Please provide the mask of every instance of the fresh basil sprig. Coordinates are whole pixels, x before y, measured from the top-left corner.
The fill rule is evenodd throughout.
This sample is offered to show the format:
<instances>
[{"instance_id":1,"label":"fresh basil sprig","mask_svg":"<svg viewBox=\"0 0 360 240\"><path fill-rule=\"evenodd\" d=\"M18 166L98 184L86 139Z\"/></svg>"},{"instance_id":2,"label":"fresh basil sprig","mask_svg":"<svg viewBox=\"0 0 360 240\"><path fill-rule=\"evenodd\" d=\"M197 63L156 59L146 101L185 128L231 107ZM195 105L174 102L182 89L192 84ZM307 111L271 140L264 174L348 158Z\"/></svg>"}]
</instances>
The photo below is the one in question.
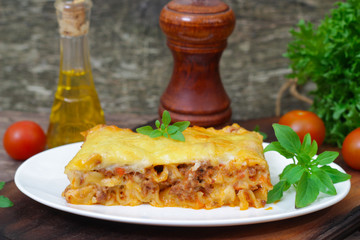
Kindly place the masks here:
<instances>
[{"instance_id":1,"label":"fresh basil sprig","mask_svg":"<svg viewBox=\"0 0 360 240\"><path fill-rule=\"evenodd\" d=\"M154 129L150 126L144 126L136 129L136 132L146 135L150 136L152 138L160 137L163 136L167 138L172 138L172 139L184 142L185 141L185 137L182 133L190 124L190 122L188 121L177 122L172 125L170 125L171 121L171 117L169 112L165 110L164 111L162 117L162 123L158 120L155 121L155 126L156 124L157 129Z\"/></svg>"},{"instance_id":2,"label":"fresh basil sprig","mask_svg":"<svg viewBox=\"0 0 360 240\"><path fill-rule=\"evenodd\" d=\"M13 203L8 198L1 195L0 196L0 208L4 208L13 206ZM2 181L1 183L0 181L0 190L3 189L3 188L5 184L6 183Z\"/></svg>"},{"instance_id":3,"label":"fresh basil sprig","mask_svg":"<svg viewBox=\"0 0 360 240\"><path fill-rule=\"evenodd\" d=\"M293 160L293 163L286 166L283 171L279 176L280 180L268 194L268 198L267 203L272 203L281 199L284 191L287 191L292 184L296 190L295 205L296 208L300 208L308 206L316 200L320 192L330 195L336 195L337 193L334 184L336 183L345 181L351 178L351 175L339 171L329 166L328 165L338 157L339 153L331 151L325 151L317 156L316 155L318 148L316 141L311 141L311 137L310 134L306 134L302 144L297 134L288 126L277 124L272 124L278 141L270 143L264 150L264 152L272 151L276 151L286 158Z\"/></svg>"}]
</instances>

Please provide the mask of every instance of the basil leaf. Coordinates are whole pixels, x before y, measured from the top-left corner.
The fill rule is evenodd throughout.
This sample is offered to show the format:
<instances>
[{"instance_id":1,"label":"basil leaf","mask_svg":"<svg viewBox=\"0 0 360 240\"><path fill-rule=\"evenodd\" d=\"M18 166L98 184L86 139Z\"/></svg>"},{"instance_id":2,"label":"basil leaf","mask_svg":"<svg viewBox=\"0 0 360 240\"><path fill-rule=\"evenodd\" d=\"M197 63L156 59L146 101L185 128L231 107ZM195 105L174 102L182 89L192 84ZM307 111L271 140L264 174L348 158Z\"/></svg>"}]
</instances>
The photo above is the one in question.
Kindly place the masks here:
<instances>
[{"instance_id":1,"label":"basil leaf","mask_svg":"<svg viewBox=\"0 0 360 240\"><path fill-rule=\"evenodd\" d=\"M263 140L267 139L268 135L264 132L260 131L260 126L258 125L256 125L253 131L258 132L261 136L262 134Z\"/></svg>"},{"instance_id":2,"label":"basil leaf","mask_svg":"<svg viewBox=\"0 0 360 240\"><path fill-rule=\"evenodd\" d=\"M137 127L136 132L146 135L147 135L149 136L153 130L154 129L150 126L144 126L142 127L138 128Z\"/></svg>"},{"instance_id":3,"label":"basil leaf","mask_svg":"<svg viewBox=\"0 0 360 240\"><path fill-rule=\"evenodd\" d=\"M283 178L284 175L288 174L289 171L293 168L297 166L296 164L290 164L286 166L283 170L281 174L279 174L280 180L280 181L282 180L286 181L286 178Z\"/></svg>"},{"instance_id":4,"label":"basil leaf","mask_svg":"<svg viewBox=\"0 0 360 240\"><path fill-rule=\"evenodd\" d=\"M179 128L178 131L182 132L187 128L189 127L190 123L189 121L184 121L180 122L177 122L173 124L173 126L177 126Z\"/></svg>"},{"instance_id":5,"label":"basil leaf","mask_svg":"<svg viewBox=\"0 0 360 240\"><path fill-rule=\"evenodd\" d=\"M156 138L162 136L163 134L160 130L156 129L154 130L148 135L152 138Z\"/></svg>"},{"instance_id":6,"label":"basil leaf","mask_svg":"<svg viewBox=\"0 0 360 240\"><path fill-rule=\"evenodd\" d=\"M273 151L279 152L281 155L288 159L293 158L295 155L293 153L289 152L284 148L282 146L279 142L271 142L270 144L265 147L264 152Z\"/></svg>"},{"instance_id":7,"label":"basil leaf","mask_svg":"<svg viewBox=\"0 0 360 240\"><path fill-rule=\"evenodd\" d=\"M4 208L13 206L13 202L9 201L11 200L6 197L2 196L0 196L0 208Z\"/></svg>"},{"instance_id":8,"label":"basil leaf","mask_svg":"<svg viewBox=\"0 0 360 240\"><path fill-rule=\"evenodd\" d=\"M281 174L280 180L285 181L286 181L291 184L293 184L299 181L303 174L306 169L302 166L293 164L290 164L284 169L283 174Z\"/></svg>"},{"instance_id":9,"label":"basil leaf","mask_svg":"<svg viewBox=\"0 0 360 240\"><path fill-rule=\"evenodd\" d=\"M185 141L185 137L184 136L181 132L178 131L173 134L169 136L171 137L169 138L173 138L172 139L184 142Z\"/></svg>"},{"instance_id":10,"label":"basil leaf","mask_svg":"<svg viewBox=\"0 0 360 240\"><path fill-rule=\"evenodd\" d=\"M323 166L319 168L327 173L327 174L331 179L334 184L337 183L345 181L351 178L351 175L341 172L338 170L326 165L327 166Z\"/></svg>"},{"instance_id":11,"label":"basil leaf","mask_svg":"<svg viewBox=\"0 0 360 240\"><path fill-rule=\"evenodd\" d=\"M324 153L319 154L316 160L318 164L322 165L326 165L332 163L339 155L339 153L338 152L326 151L322 152Z\"/></svg>"},{"instance_id":12,"label":"basil leaf","mask_svg":"<svg viewBox=\"0 0 360 240\"><path fill-rule=\"evenodd\" d=\"M170 114L167 110L164 110L162 117L162 122L165 126L166 127L171 123L171 119Z\"/></svg>"},{"instance_id":13,"label":"basil leaf","mask_svg":"<svg viewBox=\"0 0 360 240\"><path fill-rule=\"evenodd\" d=\"M300 152L304 153L310 156L311 159L317 153L318 147L316 140L311 142L311 136L308 132L304 137L301 147Z\"/></svg>"},{"instance_id":14,"label":"basil leaf","mask_svg":"<svg viewBox=\"0 0 360 240\"><path fill-rule=\"evenodd\" d=\"M179 130L179 127L172 125L170 126L168 126L167 131L169 135L170 133L170 135L175 133L175 132Z\"/></svg>"},{"instance_id":15,"label":"basil leaf","mask_svg":"<svg viewBox=\"0 0 360 240\"><path fill-rule=\"evenodd\" d=\"M182 133L190 124L190 122L188 121L177 122L172 125L168 125L171 123L171 119L170 114L168 111L164 110L162 117L162 123L158 120L155 121L155 126L158 128L154 130L151 126L146 126L138 128L135 130L139 133L147 135L153 138L164 136L163 137L169 138L169 137L175 140L181 141L185 141L185 137Z\"/></svg>"},{"instance_id":16,"label":"basil leaf","mask_svg":"<svg viewBox=\"0 0 360 240\"><path fill-rule=\"evenodd\" d=\"M283 197L283 192L287 190L290 186L290 184L285 181L281 181L279 182L273 186L273 189L268 192L267 204L268 203L272 203L279 200Z\"/></svg>"},{"instance_id":17,"label":"basil leaf","mask_svg":"<svg viewBox=\"0 0 360 240\"><path fill-rule=\"evenodd\" d=\"M3 182L2 180L0 183L0 190L3 189L3 188L5 184L4 180Z\"/></svg>"},{"instance_id":18,"label":"basil leaf","mask_svg":"<svg viewBox=\"0 0 360 240\"><path fill-rule=\"evenodd\" d=\"M319 194L319 188L313 175L311 175L307 172L304 172L297 186L296 192L295 203L296 208L300 208L305 207L309 205L316 200Z\"/></svg>"},{"instance_id":19,"label":"basil leaf","mask_svg":"<svg viewBox=\"0 0 360 240\"><path fill-rule=\"evenodd\" d=\"M312 173L320 191L321 192L331 195L336 195L337 193L333 183L331 179L327 174L327 173L319 168L315 167L316 168L312 169Z\"/></svg>"},{"instance_id":20,"label":"basil leaf","mask_svg":"<svg viewBox=\"0 0 360 240\"><path fill-rule=\"evenodd\" d=\"M315 156L318 150L318 145L316 141L313 141L312 143L309 151L308 154L311 158Z\"/></svg>"},{"instance_id":21,"label":"basil leaf","mask_svg":"<svg viewBox=\"0 0 360 240\"><path fill-rule=\"evenodd\" d=\"M304 136L303 141L304 142L302 142L300 151L307 154L310 152L311 148L311 137L309 133L308 133Z\"/></svg>"},{"instance_id":22,"label":"basil leaf","mask_svg":"<svg viewBox=\"0 0 360 240\"><path fill-rule=\"evenodd\" d=\"M301 143L299 138L297 134L288 126L277 124L273 124L274 131L278 141L280 142L281 146L287 150L288 151L294 153L299 153L301 148Z\"/></svg>"},{"instance_id":23,"label":"basil leaf","mask_svg":"<svg viewBox=\"0 0 360 240\"><path fill-rule=\"evenodd\" d=\"M301 152L301 153L296 156L296 160L297 159L299 164L303 166L307 166L311 164L310 163L312 159L308 154L304 153Z\"/></svg>"}]
</instances>

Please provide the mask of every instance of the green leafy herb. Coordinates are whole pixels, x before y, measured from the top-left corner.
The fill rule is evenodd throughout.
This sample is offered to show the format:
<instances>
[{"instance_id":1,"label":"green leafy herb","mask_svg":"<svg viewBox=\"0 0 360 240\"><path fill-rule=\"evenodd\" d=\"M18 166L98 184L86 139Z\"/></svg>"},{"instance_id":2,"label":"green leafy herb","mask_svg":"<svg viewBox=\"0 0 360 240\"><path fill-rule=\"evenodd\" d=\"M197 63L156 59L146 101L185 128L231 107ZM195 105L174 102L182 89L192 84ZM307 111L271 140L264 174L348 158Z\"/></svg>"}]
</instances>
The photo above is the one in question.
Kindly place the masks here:
<instances>
[{"instance_id":1,"label":"green leafy herb","mask_svg":"<svg viewBox=\"0 0 360 240\"><path fill-rule=\"evenodd\" d=\"M272 203L281 199L284 191L287 191L292 184L296 191L295 206L298 208L306 207L316 200L320 192L330 195L336 195L337 193L334 184L340 182L345 181L351 178L350 174L343 173L327 165L331 163L338 157L339 153L331 151L325 151L317 156L316 155L318 148L316 141L311 141L310 133L305 136L302 145L298 136L290 127L278 124L272 124L278 141L270 143L264 150L264 152L272 151L276 151L285 157L293 160L293 163L286 166L283 171L279 176L280 180L268 194L268 198L267 203Z\"/></svg>"},{"instance_id":2,"label":"green leafy herb","mask_svg":"<svg viewBox=\"0 0 360 240\"><path fill-rule=\"evenodd\" d=\"M142 127L136 129L137 132L142 134L147 135L153 138L159 137L163 136L167 138L171 138L175 140L181 141L185 142L185 138L182 133L190 124L190 122L188 121L177 122L172 125L170 125L171 121L171 117L169 112L165 110L163 113L162 118L162 122L161 124L159 120L156 120L155 123L156 129L154 129L150 126L146 126Z\"/></svg>"},{"instance_id":3,"label":"green leafy herb","mask_svg":"<svg viewBox=\"0 0 360 240\"><path fill-rule=\"evenodd\" d=\"M345 2L340 2L336 3L337 8L332 9L330 16L326 16L316 29L312 23L301 20L297 25L298 29L292 29L290 32L293 39L288 45L287 51L284 56L289 58L292 71L288 78L297 78L300 85L310 81L314 82L317 86L316 90L310 93L314 96L314 103L311 108L324 121L326 128L326 142L340 146L348 133L359 126L360 118L360 86L359 82L360 74L360 0L348 0Z\"/></svg>"},{"instance_id":4,"label":"green leafy herb","mask_svg":"<svg viewBox=\"0 0 360 240\"><path fill-rule=\"evenodd\" d=\"M13 206L13 204L8 198L1 195L0 196L0 208L4 208ZM5 182L0 182L0 190L3 189L3 188L5 184Z\"/></svg>"},{"instance_id":5,"label":"green leafy herb","mask_svg":"<svg viewBox=\"0 0 360 240\"><path fill-rule=\"evenodd\" d=\"M267 134L264 132L260 131L260 126L258 125L256 125L254 129L255 132L257 132L263 136L263 140L267 139Z\"/></svg>"}]
</instances>

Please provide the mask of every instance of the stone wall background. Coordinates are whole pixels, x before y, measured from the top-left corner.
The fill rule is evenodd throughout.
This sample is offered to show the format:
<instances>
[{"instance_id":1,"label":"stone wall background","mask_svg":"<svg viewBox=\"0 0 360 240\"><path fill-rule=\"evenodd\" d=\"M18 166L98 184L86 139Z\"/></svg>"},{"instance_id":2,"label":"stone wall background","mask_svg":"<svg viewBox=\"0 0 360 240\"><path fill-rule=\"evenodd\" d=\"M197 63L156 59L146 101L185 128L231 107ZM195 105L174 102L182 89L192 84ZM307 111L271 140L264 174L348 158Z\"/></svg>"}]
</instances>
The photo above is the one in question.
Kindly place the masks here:
<instances>
[{"instance_id":1,"label":"stone wall background","mask_svg":"<svg viewBox=\"0 0 360 240\"><path fill-rule=\"evenodd\" d=\"M92 10L91 29L89 34L91 58L94 79L102 106L106 114L115 113L137 113L152 114L156 113L160 97L168 84L172 71L172 56L166 45L165 37L158 24L158 19L161 9L169 1L165 0L93 0L94 5ZM288 60L282 57L291 38L289 32L301 18L317 23L330 11L336 0L224 0L234 11L237 19L235 29L228 41L228 46L221 59L220 70L224 86L232 102L233 118L242 120L275 115L275 98L280 87L286 80L285 75L289 73ZM11 110L33 112L50 113L58 76L59 64L59 38L53 0L0 0L0 110ZM307 109L308 105L295 99L287 93L283 96L282 113L295 108ZM307 85L301 91L307 93L314 86Z\"/></svg>"}]
</instances>

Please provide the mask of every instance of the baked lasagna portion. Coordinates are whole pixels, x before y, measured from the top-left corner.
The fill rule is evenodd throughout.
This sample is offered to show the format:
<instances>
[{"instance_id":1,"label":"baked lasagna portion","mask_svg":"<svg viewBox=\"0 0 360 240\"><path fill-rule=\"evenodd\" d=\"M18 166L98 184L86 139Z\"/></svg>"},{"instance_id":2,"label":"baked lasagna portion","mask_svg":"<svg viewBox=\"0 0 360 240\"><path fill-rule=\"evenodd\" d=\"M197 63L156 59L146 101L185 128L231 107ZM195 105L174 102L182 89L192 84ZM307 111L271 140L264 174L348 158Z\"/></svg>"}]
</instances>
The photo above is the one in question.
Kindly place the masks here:
<instances>
[{"instance_id":1,"label":"baked lasagna portion","mask_svg":"<svg viewBox=\"0 0 360 240\"><path fill-rule=\"evenodd\" d=\"M68 203L79 204L124 205L132 206L146 203L158 207L180 207L198 209L210 209L222 206L239 206L243 211L249 207L262 208L266 203L268 191L272 188L268 166L263 154L262 136L256 132L248 131L236 124L218 130L213 128L191 127L186 129L183 133L185 137L185 142L178 141L163 137L154 138L134 132L129 129L122 129L115 126L98 125L85 133L85 140L80 150L65 168L65 173L70 181L70 185L64 190L63 195Z\"/></svg>"}]
</instances>

